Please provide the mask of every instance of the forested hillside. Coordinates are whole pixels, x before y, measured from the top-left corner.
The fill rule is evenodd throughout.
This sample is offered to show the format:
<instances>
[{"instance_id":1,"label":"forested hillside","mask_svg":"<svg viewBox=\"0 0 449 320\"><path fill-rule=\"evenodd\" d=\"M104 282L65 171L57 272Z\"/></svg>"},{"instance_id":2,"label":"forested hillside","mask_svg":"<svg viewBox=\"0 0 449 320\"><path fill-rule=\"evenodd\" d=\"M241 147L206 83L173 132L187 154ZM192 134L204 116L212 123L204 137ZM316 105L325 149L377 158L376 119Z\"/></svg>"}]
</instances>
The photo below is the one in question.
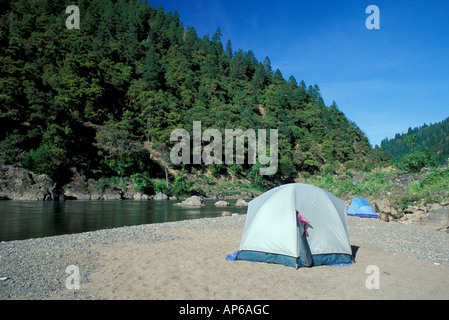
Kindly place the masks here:
<instances>
[{"instance_id":1,"label":"forested hillside","mask_svg":"<svg viewBox=\"0 0 449 320\"><path fill-rule=\"evenodd\" d=\"M413 153L417 154L421 153L424 157L426 153L428 160L432 165L446 164L449 157L449 118L437 123L428 125L424 124L422 127L410 128L407 133L401 134L396 134L395 138L390 140L386 139L381 142L381 149L389 153L396 158L402 158Z\"/></svg>"},{"instance_id":2,"label":"forested hillside","mask_svg":"<svg viewBox=\"0 0 449 320\"><path fill-rule=\"evenodd\" d=\"M336 104L325 106L318 85L307 85L291 76L285 80L280 70L272 70L269 58L258 61L253 52L233 48L231 40L224 41L219 27L212 35L198 35L193 26L183 25L177 12L168 12L137 0L12 0L1 1L0 34L0 143L1 163L18 164L37 173L45 173L57 180L64 179L67 168L75 167L89 177L123 177L135 174L164 175L165 169L191 171L209 171L216 175L241 176L257 183L267 179L292 179L300 172L310 173L373 168L384 156L377 150L372 150L364 133L341 112ZM279 168L275 176L257 176L258 165L205 165L177 166L170 163L169 151L175 143L170 141L170 133L178 127L192 132L192 121L201 121L203 130L214 128L223 132L226 128L279 129ZM65 23L68 16L64 9L73 3L80 8L80 29L67 29ZM296 64L310 63L306 61L291 61Z\"/></svg>"}]
</instances>

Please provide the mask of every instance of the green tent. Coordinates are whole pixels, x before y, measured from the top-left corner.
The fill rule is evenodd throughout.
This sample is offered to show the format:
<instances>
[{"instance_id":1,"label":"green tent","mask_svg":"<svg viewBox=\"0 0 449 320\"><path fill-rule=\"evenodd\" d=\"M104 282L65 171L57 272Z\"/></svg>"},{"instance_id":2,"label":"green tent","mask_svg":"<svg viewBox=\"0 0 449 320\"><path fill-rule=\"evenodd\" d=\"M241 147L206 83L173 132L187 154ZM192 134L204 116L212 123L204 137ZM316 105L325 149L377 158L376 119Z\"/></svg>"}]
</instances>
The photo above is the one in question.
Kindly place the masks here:
<instances>
[{"instance_id":1,"label":"green tent","mask_svg":"<svg viewBox=\"0 0 449 320\"><path fill-rule=\"evenodd\" d=\"M347 225L344 202L328 192L317 187L305 184L294 183L277 187L268 191L249 202L246 221L239 249L234 260L246 260L281 264L298 268L320 265L349 264L352 260L352 255Z\"/></svg>"}]
</instances>

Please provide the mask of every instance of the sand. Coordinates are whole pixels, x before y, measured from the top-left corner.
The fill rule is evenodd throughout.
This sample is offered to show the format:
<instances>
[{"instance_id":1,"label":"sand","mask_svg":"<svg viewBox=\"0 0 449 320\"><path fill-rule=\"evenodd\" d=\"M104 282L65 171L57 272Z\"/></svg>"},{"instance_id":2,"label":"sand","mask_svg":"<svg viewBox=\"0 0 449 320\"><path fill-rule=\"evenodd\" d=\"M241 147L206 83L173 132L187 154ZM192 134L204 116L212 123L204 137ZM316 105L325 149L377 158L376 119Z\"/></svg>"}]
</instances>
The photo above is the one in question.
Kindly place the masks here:
<instances>
[{"instance_id":1,"label":"sand","mask_svg":"<svg viewBox=\"0 0 449 320\"><path fill-rule=\"evenodd\" d=\"M363 234L351 235L351 245L358 249L356 255L356 263L350 266L323 266L297 269L280 265L242 261L227 261L225 257L238 249L243 229L243 225L224 228L193 229L180 227L169 230L175 240L149 244L141 243L125 243L97 244L91 248L99 252L98 258L92 262L98 265L97 271L89 275L89 281L80 285L80 297L90 297L90 299L112 299L213 300L252 300L347 299L449 299L449 266L426 260L420 260L411 254L399 253L367 245ZM73 299L73 290L63 288L50 299ZM377 274L368 266L374 266L378 273L378 288L372 288L376 283L372 278Z\"/></svg>"}]
</instances>

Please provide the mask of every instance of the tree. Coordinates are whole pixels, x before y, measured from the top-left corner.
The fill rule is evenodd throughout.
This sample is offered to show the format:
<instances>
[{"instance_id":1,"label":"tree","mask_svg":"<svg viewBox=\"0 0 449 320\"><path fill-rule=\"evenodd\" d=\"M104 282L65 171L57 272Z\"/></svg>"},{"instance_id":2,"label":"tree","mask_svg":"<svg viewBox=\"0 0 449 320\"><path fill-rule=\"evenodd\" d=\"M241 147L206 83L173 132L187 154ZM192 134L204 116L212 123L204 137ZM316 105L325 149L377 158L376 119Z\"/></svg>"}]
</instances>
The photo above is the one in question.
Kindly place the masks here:
<instances>
[{"instance_id":1,"label":"tree","mask_svg":"<svg viewBox=\"0 0 449 320\"><path fill-rule=\"evenodd\" d=\"M268 56L266 57L265 58L263 63L265 71L270 75L272 75L272 71L271 62Z\"/></svg>"},{"instance_id":2,"label":"tree","mask_svg":"<svg viewBox=\"0 0 449 320\"><path fill-rule=\"evenodd\" d=\"M147 52L145 58L145 62L144 62L142 79L148 84L148 90L158 90L162 85L162 69L157 56L156 52L156 48L154 45L150 45L150 47Z\"/></svg>"},{"instance_id":3,"label":"tree","mask_svg":"<svg viewBox=\"0 0 449 320\"><path fill-rule=\"evenodd\" d=\"M138 141L132 136L130 128L129 119L124 118L122 121L116 122L110 120L105 123L103 130L97 133L96 138L99 155L103 158L102 163L105 167L106 171L107 169L120 176L128 176L136 173L140 173L148 169L149 164L148 163L149 157L148 153Z\"/></svg>"},{"instance_id":4,"label":"tree","mask_svg":"<svg viewBox=\"0 0 449 320\"><path fill-rule=\"evenodd\" d=\"M73 142L73 137L71 128L66 125L50 124L43 136L42 144L36 149L31 149L24 157L24 166L28 169L39 174L46 174L53 178L54 178L58 168L65 160Z\"/></svg>"},{"instance_id":5,"label":"tree","mask_svg":"<svg viewBox=\"0 0 449 320\"><path fill-rule=\"evenodd\" d=\"M230 59L234 58L233 57L233 52L231 42L232 41L228 39L226 46L226 52L225 50L226 56Z\"/></svg>"},{"instance_id":6,"label":"tree","mask_svg":"<svg viewBox=\"0 0 449 320\"><path fill-rule=\"evenodd\" d=\"M294 76L292 74L289 78L288 82L292 89L295 89L298 85L298 84Z\"/></svg>"}]
</instances>

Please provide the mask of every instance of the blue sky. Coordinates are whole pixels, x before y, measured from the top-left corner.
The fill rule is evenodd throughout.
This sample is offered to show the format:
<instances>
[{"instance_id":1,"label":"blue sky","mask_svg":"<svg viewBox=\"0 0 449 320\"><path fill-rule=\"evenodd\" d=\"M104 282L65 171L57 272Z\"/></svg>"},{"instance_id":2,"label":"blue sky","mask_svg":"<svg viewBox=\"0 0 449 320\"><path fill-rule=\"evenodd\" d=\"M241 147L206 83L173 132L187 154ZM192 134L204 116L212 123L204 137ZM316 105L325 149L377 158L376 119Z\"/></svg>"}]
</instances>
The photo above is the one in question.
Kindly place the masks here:
<instances>
[{"instance_id":1,"label":"blue sky","mask_svg":"<svg viewBox=\"0 0 449 320\"><path fill-rule=\"evenodd\" d=\"M167 12L177 9L184 26L193 26L201 38L205 34L213 35L219 26L222 30L224 46L229 38L234 49L252 50L260 62L268 55L274 70L279 68L286 80L291 74L299 81L304 80L307 85L318 84L326 106L334 100L347 117L356 123L367 136L373 146L380 143L386 137L393 138L396 133L406 132L409 128L442 121L449 116L449 1L445 0L338 0L297 0L293 1L241 0L149 0L150 4L156 7L162 6ZM369 15L365 11L369 5L377 5L380 11L380 29L368 30L364 24Z\"/></svg>"}]
</instances>

